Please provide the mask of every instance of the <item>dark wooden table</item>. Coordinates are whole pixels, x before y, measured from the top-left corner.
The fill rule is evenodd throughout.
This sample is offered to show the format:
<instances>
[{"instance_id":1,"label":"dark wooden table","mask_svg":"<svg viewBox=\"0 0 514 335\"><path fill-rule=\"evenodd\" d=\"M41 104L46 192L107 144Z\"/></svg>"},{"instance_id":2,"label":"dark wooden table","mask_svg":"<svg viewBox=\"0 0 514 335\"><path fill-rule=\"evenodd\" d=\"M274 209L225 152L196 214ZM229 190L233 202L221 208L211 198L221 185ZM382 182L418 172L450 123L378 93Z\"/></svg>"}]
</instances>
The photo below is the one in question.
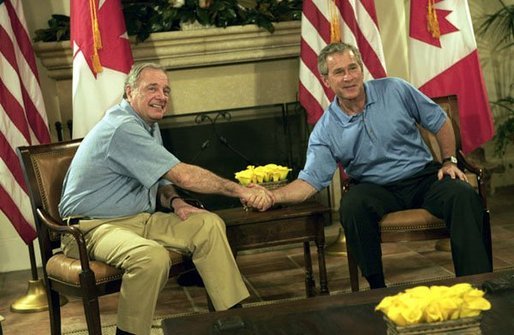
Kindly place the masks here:
<instances>
[{"instance_id":1,"label":"dark wooden table","mask_svg":"<svg viewBox=\"0 0 514 335\"><path fill-rule=\"evenodd\" d=\"M227 237L236 257L238 251L296 243L303 243L306 274L305 280L306 292L308 297L316 295L315 282L313 275L310 242L314 241L317 247L320 282L320 294L329 294L324 252L325 242L324 227L331 209L315 201L309 201L304 203L279 207L263 212L251 210L246 211L242 208L237 208L221 210L214 212L224 219L227 229Z\"/></svg>"},{"instance_id":2,"label":"dark wooden table","mask_svg":"<svg viewBox=\"0 0 514 335\"><path fill-rule=\"evenodd\" d=\"M162 323L164 335L203 335L224 334L243 335L247 334L258 335L296 335L345 334L368 335L386 334L386 325L380 313L373 310L383 297L398 293L412 285L330 296L321 296L313 298L239 309L195 315L187 317L165 319ZM514 289L502 292L485 295L492 305L492 309L483 313L481 324L482 335L514 334ZM479 288L484 281L506 276L514 276L514 271L510 271L455 278L430 282L425 285L451 285L461 282L468 282ZM235 329L219 332L215 330L215 326L218 322L230 328L232 324ZM236 328L239 321L244 323L244 327Z\"/></svg>"}]
</instances>

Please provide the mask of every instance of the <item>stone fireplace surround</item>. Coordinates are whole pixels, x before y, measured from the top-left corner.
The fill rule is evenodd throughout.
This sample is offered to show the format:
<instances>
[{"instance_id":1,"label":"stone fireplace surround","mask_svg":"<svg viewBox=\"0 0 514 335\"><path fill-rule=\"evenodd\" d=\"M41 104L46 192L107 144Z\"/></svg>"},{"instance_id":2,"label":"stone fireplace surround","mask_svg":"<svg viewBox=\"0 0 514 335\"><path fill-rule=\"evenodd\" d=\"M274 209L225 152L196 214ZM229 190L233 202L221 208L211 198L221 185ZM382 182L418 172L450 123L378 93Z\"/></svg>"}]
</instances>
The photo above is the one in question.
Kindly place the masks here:
<instances>
[{"instance_id":1,"label":"stone fireplace surround","mask_svg":"<svg viewBox=\"0 0 514 335\"><path fill-rule=\"evenodd\" d=\"M167 114L174 115L290 102L297 100L300 34L300 21L276 23L276 31L272 34L254 25L211 28L187 31L177 31L152 34L146 41L137 44L131 39L134 62L157 62L165 67L169 76L172 90L172 101ZM50 121L60 121L64 124L72 118L71 86L72 66L72 53L69 41L59 42L35 43L34 49L46 72L41 74L43 81L43 91L57 91L55 96L45 96ZM50 85L55 85L55 90L45 88L47 76Z\"/></svg>"}]
</instances>

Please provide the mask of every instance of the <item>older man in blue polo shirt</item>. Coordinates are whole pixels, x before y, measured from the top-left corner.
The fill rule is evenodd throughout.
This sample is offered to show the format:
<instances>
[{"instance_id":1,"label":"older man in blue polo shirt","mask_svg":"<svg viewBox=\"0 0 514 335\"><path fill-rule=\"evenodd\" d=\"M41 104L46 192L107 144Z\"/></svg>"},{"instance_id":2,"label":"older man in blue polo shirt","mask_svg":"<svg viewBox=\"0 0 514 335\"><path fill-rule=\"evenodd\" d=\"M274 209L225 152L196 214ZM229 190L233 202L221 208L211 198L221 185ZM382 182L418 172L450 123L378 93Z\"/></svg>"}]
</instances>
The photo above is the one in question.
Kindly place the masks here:
<instances>
[{"instance_id":1,"label":"older man in blue polo shirt","mask_svg":"<svg viewBox=\"0 0 514 335\"><path fill-rule=\"evenodd\" d=\"M355 255L360 268L372 289L385 286L382 264L378 223L385 214L403 209L421 207L445 221L451 233L452 255L457 276L493 271L482 234L483 207L479 197L467 181L465 174L457 167L455 138L450 120L441 108L418 90L403 80L396 78L386 78L363 82L363 65L359 51L353 46L342 42L326 45L318 57L318 68L325 86L334 91L335 97L311 133L308 146L306 164L296 180L282 188L273 191L276 203L301 202L329 185L339 162L354 184L341 200L340 213L341 222L345 230L348 246ZM444 159L442 164L435 162L418 129L418 124L435 134Z\"/></svg>"},{"instance_id":2,"label":"older man in blue polo shirt","mask_svg":"<svg viewBox=\"0 0 514 335\"><path fill-rule=\"evenodd\" d=\"M230 308L249 296L226 238L224 222L217 215L190 205L179 197L173 185L196 192L215 193L238 198L262 210L272 205L273 201L270 192L261 187L247 188L218 176L200 167L184 163L163 147L158 123L166 112L170 94L167 75L158 65L146 63L134 66L127 77L124 90L124 98L121 103L108 110L102 120L89 132L80 145L65 178L63 193L59 207L60 216L80 218L79 227L84 233L88 251L91 257L124 270L118 308L117 334L149 335L158 295L166 283L171 264L167 248L190 255L204 283L215 309L222 310ZM77 249L73 239L65 236L62 241L63 251L70 256L76 255ZM160 206L170 209L173 213L156 212L158 202Z\"/></svg>"}]
</instances>

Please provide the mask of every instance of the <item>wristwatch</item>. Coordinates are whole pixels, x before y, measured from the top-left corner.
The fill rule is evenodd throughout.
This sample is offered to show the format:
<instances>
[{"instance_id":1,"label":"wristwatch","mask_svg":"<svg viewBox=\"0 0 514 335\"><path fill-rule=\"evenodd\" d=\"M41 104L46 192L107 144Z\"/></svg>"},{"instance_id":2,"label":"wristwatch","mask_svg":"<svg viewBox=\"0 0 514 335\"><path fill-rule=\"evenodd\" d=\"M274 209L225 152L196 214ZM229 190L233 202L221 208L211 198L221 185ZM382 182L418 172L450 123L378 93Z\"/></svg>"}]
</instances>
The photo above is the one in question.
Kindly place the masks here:
<instances>
[{"instance_id":1,"label":"wristwatch","mask_svg":"<svg viewBox=\"0 0 514 335\"><path fill-rule=\"evenodd\" d=\"M458 162L458 161L456 157L452 155L452 156L447 157L442 159L442 164L446 163L447 162L451 162L453 164L457 164Z\"/></svg>"}]
</instances>

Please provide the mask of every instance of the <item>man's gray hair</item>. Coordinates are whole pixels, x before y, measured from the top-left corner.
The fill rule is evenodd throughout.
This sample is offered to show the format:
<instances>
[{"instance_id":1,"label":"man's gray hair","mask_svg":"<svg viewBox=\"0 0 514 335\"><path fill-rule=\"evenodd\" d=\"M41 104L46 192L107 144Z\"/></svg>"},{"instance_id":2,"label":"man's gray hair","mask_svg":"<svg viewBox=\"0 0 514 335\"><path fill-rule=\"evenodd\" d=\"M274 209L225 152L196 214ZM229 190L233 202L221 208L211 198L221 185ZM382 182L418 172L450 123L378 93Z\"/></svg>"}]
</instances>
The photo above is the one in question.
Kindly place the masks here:
<instances>
[{"instance_id":1,"label":"man's gray hair","mask_svg":"<svg viewBox=\"0 0 514 335\"><path fill-rule=\"evenodd\" d=\"M328 75L327 57L333 54L338 53L342 53L346 51L352 51L355 56L357 62L363 71L363 64L361 55L358 49L353 45L342 42L337 42L329 44L322 49L318 57L318 70L321 75L326 76Z\"/></svg>"},{"instance_id":2,"label":"man's gray hair","mask_svg":"<svg viewBox=\"0 0 514 335\"><path fill-rule=\"evenodd\" d=\"M126 100L127 96L125 92L125 88L128 86L132 88L136 87L141 73L144 69L149 68L157 70L161 70L162 72L166 73L165 69L160 65L155 63L151 63L147 62L148 63L144 63L134 64L132 67L125 80L124 85L124 91L123 98Z\"/></svg>"}]
</instances>

